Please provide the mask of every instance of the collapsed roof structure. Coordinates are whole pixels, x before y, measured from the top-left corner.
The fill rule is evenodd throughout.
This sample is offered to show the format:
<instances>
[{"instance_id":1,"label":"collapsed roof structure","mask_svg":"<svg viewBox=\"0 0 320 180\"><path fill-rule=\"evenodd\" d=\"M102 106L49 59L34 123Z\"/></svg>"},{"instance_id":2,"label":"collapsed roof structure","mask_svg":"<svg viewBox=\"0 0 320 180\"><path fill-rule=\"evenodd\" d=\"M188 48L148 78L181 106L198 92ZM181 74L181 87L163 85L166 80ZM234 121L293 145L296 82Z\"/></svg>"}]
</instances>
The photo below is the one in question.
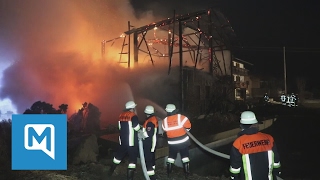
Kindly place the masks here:
<instances>
[{"instance_id":1,"label":"collapsed roof structure","mask_svg":"<svg viewBox=\"0 0 320 180\"><path fill-rule=\"evenodd\" d=\"M133 27L128 20L128 29L120 36L110 40L103 40L101 43L101 49L102 57L105 57L107 44L110 43L112 47L117 39L123 39L121 50L119 53L119 63L126 63L128 68L137 63L145 63L145 59L154 66L156 59L163 62L168 62L168 75L172 67L179 67L180 74L180 110L200 108L198 112L201 113L212 107L214 98L207 97L207 95L199 95L199 93L211 94L224 93L214 97L226 97L234 100L234 90L232 77L232 47L237 43L235 33L226 17L222 13L217 10L210 8L210 9L179 15L174 12L173 17L139 27ZM205 78L198 76L199 72L210 76L212 78ZM198 102L194 102L194 93L198 94ZM131 48L133 51L133 62L131 62ZM220 84L213 84L213 78ZM139 57L139 53L144 54L144 58ZM197 107L191 107L190 103L199 106ZM133 44L131 39L133 35Z\"/></svg>"},{"instance_id":2,"label":"collapsed roof structure","mask_svg":"<svg viewBox=\"0 0 320 180\"><path fill-rule=\"evenodd\" d=\"M192 66L204 69L212 74L221 75L231 75L231 52L232 46L235 42L235 33L226 17L222 13L217 10L209 9L181 15L177 15L174 13L173 17L165 19L161 21L151 23L141 27L133 27L128 21L128 31L126 31L119 37L109 40L103 40L101 43L101 48L102 56L105 56L106 43L114 43L115 40L123 38L123 43L121 49L119 63L127 63L129 68L131 63L130 57L131 53L131 35L133 35L133 50L134 64L139 62L138 53L141 52L148 55L153 66L155 57L163 58L167 58L169 63L169 73L173 59L173 56L177 55L180 63L180 67L187 66ZM166 37L157 37L154 33L160 30ZM157 45L161 45L166 47L165 51L155 46ZM123 60L123 55L127 55L127 60ZM183 57L184 52L190 55ZM148 37L148 33L152 35L151 37Z\"/></svg>"}]
</instances>

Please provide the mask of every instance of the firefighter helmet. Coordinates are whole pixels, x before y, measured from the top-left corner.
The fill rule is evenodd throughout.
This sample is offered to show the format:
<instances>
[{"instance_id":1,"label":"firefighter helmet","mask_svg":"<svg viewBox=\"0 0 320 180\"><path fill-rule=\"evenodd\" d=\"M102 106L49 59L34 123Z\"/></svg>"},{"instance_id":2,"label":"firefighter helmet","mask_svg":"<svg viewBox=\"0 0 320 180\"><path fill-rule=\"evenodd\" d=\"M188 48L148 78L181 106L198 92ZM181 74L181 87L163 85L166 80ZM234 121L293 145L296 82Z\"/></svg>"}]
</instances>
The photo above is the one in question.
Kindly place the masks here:
<instances>
[{"instance_id":1,"label":"firefighter helmet","mask_svg":"<svg viewBox=\"0 0 320 180\"><path fill-rule=\"evenodd\" d=\"M154 107L150 105L148 105L147 107L146 105L144 112L147 114L154 114Z\"/></svg>"},{"instance_id":2,"label":"firefighter helmet","mask_svg":"<svg viewBox=\"0 0 320 180\"><path fill-rule=\"evenodd\" d=\"M242 111L240 123L243 124L254 124L258 123L258 122L255 115L252 111L244 111L243 113Z\"/></svg>"},{"instance_id":3,"label":"firefighter helmet","mask_svg":"<svg viewBox=\"0 0 320 180\"><path fill-rule=\"evenodd\" d=\"M127 109L131 109L136 107L138 105L133 101L128 101L125 105L126 110Z\"/></svg>"},{"instance_id":4,"label":"firefighter helmet","mask_svg":"<svg viewBox=\"0 0 320 180\"><path fill-rule=\"evenodd\" d=\"M166 110L165 108L166 112L172 113L170 112L173 112L175 109L176 111L176 108L174 104L167 104L166 106Z\"/></svg>"}]
</instances>

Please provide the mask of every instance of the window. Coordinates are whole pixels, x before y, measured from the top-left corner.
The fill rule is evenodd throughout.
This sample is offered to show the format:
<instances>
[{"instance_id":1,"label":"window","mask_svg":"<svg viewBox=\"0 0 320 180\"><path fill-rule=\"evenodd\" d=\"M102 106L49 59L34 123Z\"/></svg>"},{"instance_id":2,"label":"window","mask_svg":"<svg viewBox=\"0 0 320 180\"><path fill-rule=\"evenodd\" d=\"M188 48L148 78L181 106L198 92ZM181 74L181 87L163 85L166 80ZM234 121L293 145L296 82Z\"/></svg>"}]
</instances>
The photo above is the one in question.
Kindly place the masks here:
<instances>
[{"instance_id":1,"label":"window","mask_svg":"<svg viewBox=\"0 0 320 180\"><path fill-rule=\"evenodd\" d=\"M233 75L234 81L236 81L236 79L237 75Z\"/></svg>"},{"instance_id":2,"label":"window","mask_svg":"<svg viewBox=\"0 0 320 180\"><path fill-rule=\"evenodd\" d=\"M236 76L236 81L239 82L240 82L240 76Z\"/></svg>"}]
</instances>

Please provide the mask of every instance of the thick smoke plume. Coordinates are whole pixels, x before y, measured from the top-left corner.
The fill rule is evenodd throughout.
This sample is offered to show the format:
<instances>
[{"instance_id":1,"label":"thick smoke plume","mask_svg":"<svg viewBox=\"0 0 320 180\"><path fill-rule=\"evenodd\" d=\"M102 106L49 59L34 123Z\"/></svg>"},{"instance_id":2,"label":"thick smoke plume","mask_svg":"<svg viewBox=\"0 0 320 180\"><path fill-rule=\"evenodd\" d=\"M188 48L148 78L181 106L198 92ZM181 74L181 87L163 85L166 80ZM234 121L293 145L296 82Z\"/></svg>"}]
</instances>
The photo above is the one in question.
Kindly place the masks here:
<instances>
[{"instance_id":1,"label":"thick smoke plume","mask_svg":"<svg viewBox=\"0 0 320 180\"><path fill-rule=\"evenodd\" d=\"M119 114L128 100L136 100L140 111L148 104L152 104L163 114L162 107L167 103L174 102L178 98L172 92L171 86L177 79L178 75L173 74L169 76L167 72L168 64L163 67L159 64L154 67L149 63L145 66L128 69L118 64L120 49L112 46L107 47L105 60L101 58L101 41L111 39L120 36L122 32L126 31L128 21L137 26L148 24L154 20L150 13L146 16L141 16L137 20L134 15L134 11L128 0L105 1L93 0L56 0L52 1L34 0L29 1L15 0L2 1L1 7L0 50L2 61L10 61L11 65L4 71L0 93L0 98L10 98L17 108L18 113L22 113L36 101L45 101L52 104L55 108L64 103L69 105L69 115L76 112L82 105L83 101L90 102L97 106L102 113L103 127L108 123L115 123Z\"/></svg>"}]
</instances>

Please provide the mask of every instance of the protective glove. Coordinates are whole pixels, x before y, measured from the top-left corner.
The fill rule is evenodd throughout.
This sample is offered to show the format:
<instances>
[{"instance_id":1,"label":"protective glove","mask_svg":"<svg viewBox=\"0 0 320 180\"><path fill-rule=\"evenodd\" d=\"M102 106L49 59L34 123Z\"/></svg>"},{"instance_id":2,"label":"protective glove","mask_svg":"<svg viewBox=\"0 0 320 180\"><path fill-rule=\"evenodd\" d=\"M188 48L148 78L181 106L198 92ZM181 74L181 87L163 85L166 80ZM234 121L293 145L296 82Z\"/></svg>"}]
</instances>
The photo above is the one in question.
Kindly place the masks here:
<instances>
[{"instance_id":1,"label":"protective glove","mask_svg":"<svg viewBox=\"0 0 320 180\"><path fill-rule=\"evenodd\" d=\"M138 139L142 139L143 140L148 137L149 137L146 132L145 132L141 130L139 130L138 133Z\"/></svg>"}]
</instances>

